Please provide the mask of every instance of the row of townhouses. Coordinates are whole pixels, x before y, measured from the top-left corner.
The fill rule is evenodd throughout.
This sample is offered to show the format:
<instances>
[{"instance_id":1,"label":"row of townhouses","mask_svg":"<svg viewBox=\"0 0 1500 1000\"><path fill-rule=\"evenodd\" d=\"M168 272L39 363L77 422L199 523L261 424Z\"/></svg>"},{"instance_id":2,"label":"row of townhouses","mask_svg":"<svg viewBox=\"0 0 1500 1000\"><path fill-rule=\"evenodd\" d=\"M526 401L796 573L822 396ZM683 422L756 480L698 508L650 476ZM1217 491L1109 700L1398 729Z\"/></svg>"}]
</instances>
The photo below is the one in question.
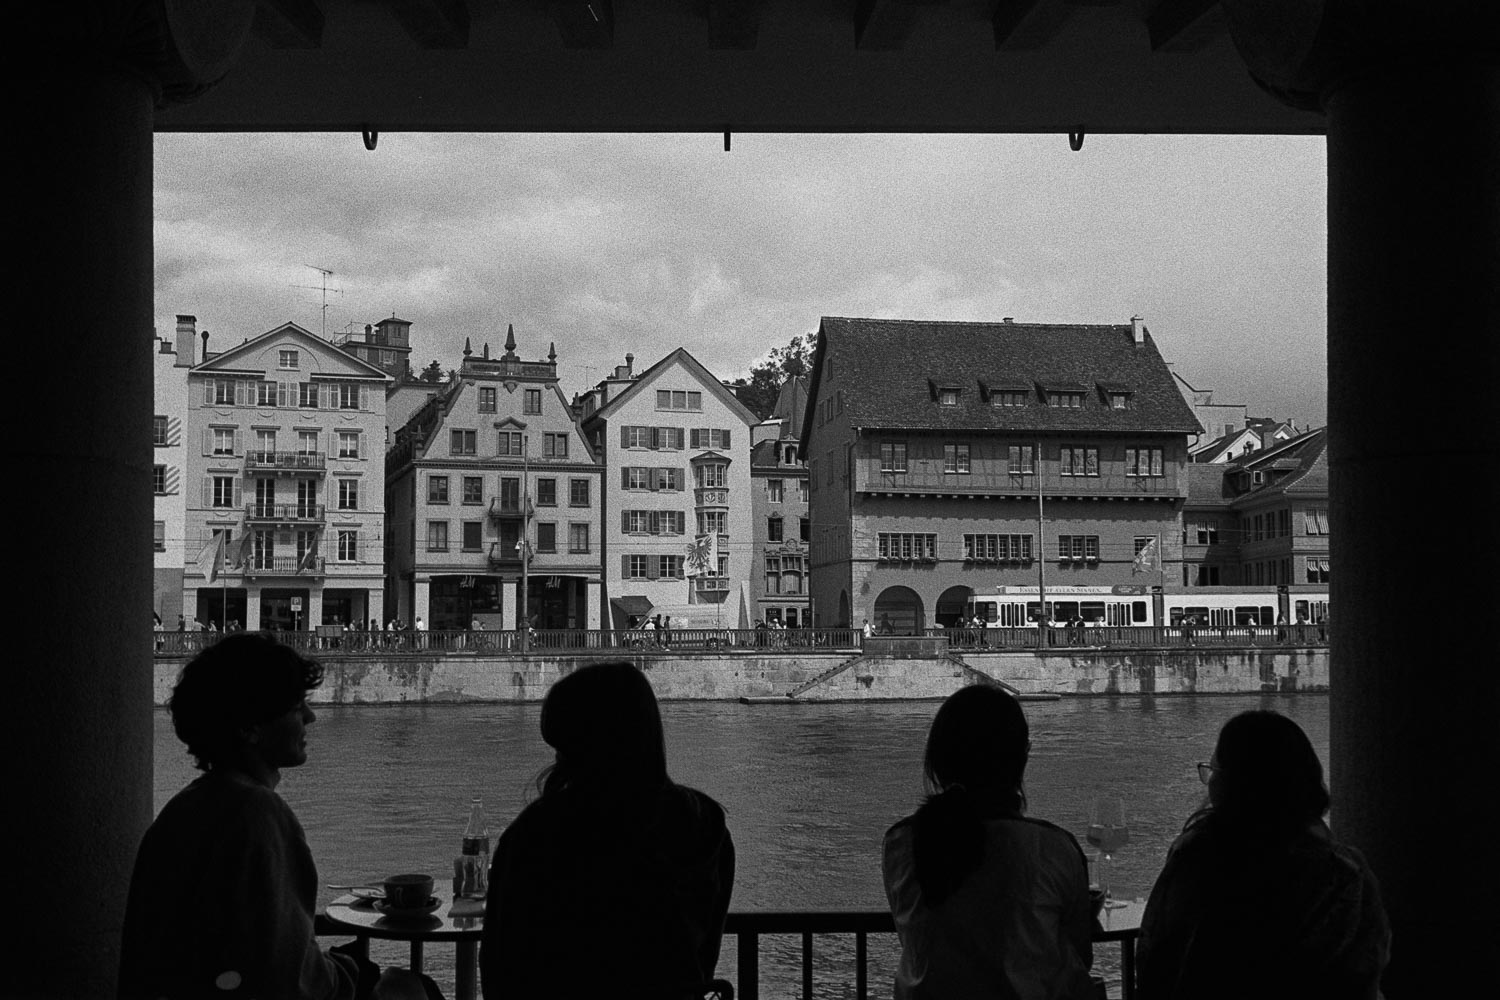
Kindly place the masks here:
<instances>
[{"instance_id":1,"label":"row of townhouses","mask_svg":"<svg viewBox=\"0 0 1500 1000\"><path fill-rule=\"evenodd\" d=\"M1169 370L1140 318L1115 326L823 318L809 377L787 380L769 418L761 419L684 348L637 372L632 354L596 385L569 398L560 385L555 347L536 360L522 359L512 328L499 355L466 344L459 366L442 379L409 378L410 322L393 317L331 343L290 322L217 352L191 316L180 316L174 338L156 340L156 614L168 629L178 620L277 629L421 619L428 628L626 629L648 614L670 615L675 627L747 627L756 621L858 627L867 621L904 632L957 622L972 596L1044 585L1076 593L1137 594L1168 586L1327 585L1327 474L1324 433L1262 426L1236 456L1234 427L1215 427L1204 449L1206 401Z\"/></svg>"}]
</instances>

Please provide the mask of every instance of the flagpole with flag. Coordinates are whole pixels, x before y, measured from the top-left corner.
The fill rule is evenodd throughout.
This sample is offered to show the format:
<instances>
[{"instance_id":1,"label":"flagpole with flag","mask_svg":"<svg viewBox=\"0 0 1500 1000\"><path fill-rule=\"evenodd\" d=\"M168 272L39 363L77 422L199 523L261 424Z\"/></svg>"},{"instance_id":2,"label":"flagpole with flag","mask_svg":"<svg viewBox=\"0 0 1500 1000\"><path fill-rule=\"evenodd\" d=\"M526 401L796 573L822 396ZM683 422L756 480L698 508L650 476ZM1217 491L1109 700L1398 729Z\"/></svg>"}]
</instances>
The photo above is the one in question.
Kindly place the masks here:
<instances>
[{"instance_id":1,"label":"flagpole with flag","mask_svg":"<svg viewBox=\"0 0 1500 1000\"><path fill-rule=\"evenodd\" d=\"M212 584L218 577L218 571L223 551L224 537L223 532L213 532L211 528L211 538L203 547L196 558L196 565L199 571L205 578L206 584Z\"/></svg>"}]
</instances>

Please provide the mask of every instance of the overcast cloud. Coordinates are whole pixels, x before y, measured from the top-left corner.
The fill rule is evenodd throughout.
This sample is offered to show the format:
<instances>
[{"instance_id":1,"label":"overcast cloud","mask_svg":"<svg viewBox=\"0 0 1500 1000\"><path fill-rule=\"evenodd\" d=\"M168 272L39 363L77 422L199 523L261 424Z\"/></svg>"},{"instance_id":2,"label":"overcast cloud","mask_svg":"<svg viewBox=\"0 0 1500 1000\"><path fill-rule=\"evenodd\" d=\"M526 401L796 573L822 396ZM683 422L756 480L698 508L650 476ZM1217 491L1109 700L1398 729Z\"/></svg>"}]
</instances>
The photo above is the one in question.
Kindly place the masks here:
<instances>
[{"instance_id":1,"label":"overcast cloud","mask_svg":"<svg viewBox=\"0 0 1500 1000\"><path fill-rule=\"evenodd\" d=\"M394 314L413 323L413 365L457 366L465 337L497 353L513 323L523 358L541 358L555 341L564 391L579 392L633 352L638 370L683 345L720 377L731 378L826 315L1117 324L1141 313L1167 360L1191 383L1260 414L1318 425L1326 413L1324 141L1316 137L1089 136L1082 152L1071 152L1064 136L736 135L727 155L718 135L495 135L383 134L374 153L348 134L166 135L156 137L156 323L166 335L177 313L194 313L218 350L290 320L319 333L321 318L318 267L332 269L326 326L330 336Z\"/></svg>"}]
</instances>

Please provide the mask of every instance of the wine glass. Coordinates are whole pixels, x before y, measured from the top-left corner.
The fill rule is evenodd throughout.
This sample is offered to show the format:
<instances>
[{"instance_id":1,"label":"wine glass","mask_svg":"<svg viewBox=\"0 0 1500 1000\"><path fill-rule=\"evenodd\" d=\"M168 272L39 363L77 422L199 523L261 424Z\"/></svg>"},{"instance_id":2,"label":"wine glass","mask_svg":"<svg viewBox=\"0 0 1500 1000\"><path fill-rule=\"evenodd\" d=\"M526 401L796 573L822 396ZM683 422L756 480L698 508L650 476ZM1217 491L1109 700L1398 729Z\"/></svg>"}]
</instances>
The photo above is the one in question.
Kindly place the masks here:
<instances>
[{"instance_id":1,"label":"wine glass","mask_svg":"<svg viewBox=\"0 0 1500 1000\"><path fill-rule=\"evenodd\" d=\"M1121 798L1101 795L1094 797L1091 804L1086 836L1087 842L1100 852L1099 875L1100 888L1104 896L1104 906L1110 908L1126 905L1112 899L1110 883L1110 864L1113 854L1128 844L1129 831Z\"/></svg>"}]
</instances>

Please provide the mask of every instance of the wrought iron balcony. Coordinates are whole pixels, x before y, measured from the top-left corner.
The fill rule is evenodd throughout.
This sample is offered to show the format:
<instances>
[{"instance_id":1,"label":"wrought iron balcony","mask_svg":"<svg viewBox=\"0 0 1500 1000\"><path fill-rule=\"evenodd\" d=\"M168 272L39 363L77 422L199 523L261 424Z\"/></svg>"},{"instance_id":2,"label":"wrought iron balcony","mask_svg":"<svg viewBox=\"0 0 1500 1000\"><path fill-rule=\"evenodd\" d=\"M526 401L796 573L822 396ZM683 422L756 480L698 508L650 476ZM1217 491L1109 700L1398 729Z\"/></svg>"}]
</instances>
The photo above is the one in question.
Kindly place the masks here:
<instances>
[{"instance_id":1,"label":"wrought iron balcony","mask_svg":"<svg viewBox=\"0 0 1500 1000\"><path fill-rule=\"evenodd\" d=\"M297 577L302 578L325 576L325 558L319 555L298 557L294 555L253 557L245 564L243 572L246 578L281 577Z\"/></svg>"},{"instance_id":2,"label":"wrought iron balcony","mask_svg":"<svg viewBox=\"0 0 1500 1000\"><path fill-rule=\"evenodd\" d=\"M320 474L325 470L326 456L323 452L261 451L257 450L246 452L245 466L247 471L269 471L294 473Z\"/></svg>"},{"instance_id":3,"label":"wrought iron balcony","mask_svg":"<svg viewBox=\"0 0 1500 1000\"><path fill-rule=\"evenodd\" d=\"M510 518L519 518L523 516L523 502L518 498L493 497L488 510L488 516L493 519Z\"/></svg>"},{"instance_id":4,"label":"wrought iron balcony","mask_svg":"<svg viewBox=\"0 0 1500 1000\"><path fill-rule=\"evenodd\" d=\"M297 524L322 524L325 519L325 507L319 504L307 503L252 503L245 506L245 517L247 522L258 523Z\"/></svg>"},{"instance_id":5,"label":"wrought iron balcony","mask_svg":"<svg viewBox=\"0 0 1500 1000\"><path fill-rule=\"evenodd\" d=\"M502 568L519 569L522 561L521 554L517 549L515 543L491 542L486 560L492 568Z\"/></svg>"}]
</instances>

